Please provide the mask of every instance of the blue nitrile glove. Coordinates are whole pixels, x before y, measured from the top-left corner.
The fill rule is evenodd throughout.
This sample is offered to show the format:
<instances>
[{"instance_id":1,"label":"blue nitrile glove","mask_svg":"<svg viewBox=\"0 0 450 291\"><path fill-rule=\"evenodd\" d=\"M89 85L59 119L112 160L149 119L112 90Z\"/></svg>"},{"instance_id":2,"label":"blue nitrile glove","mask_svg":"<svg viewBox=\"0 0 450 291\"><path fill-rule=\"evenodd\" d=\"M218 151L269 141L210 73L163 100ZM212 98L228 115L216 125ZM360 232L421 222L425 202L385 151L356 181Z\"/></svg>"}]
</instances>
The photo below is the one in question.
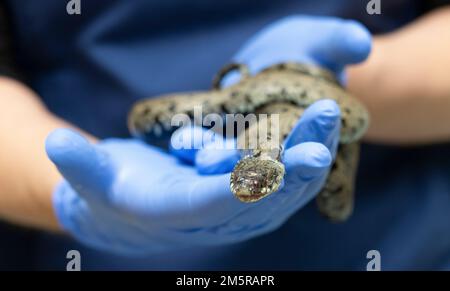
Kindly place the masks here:
<instances>
[{"instance_id":1,"label":"blue nitrile glove","mask_svg":"<svg viewBox=\"0 0 450 291\"><path fill-rule=\"evenodd\" d=\"M73 131L62 129L54 131L46 140L46 149L49 157L54 162L65 179L56 189L54 195L54 206L59 221L63 228L87 245L121 254L132 255L145 254L195 245L214 245L242 241L275 229L312 198L322 186L335 152L339 133L339 107L332 101L325 100L317 102L308 108L288 139L284 159L286 167L285 185L280 191L256 203L242 203L235 198L229 188L230 174L206 175L202 173L222 172L230 167L224 161L233 161L232 151L210 150L193 151L173 150L171 154L132 139L108 139L92 145ZM345 64L363 59L368 53L370 38L361 26L333 19L299 19L280 22L245 47L251 48L256 44L267 45L268 54L261 48L256 50L255 59L264 60L261 56L282 53L283 49L292 53L299 46L299 60L316 60L333 68L339 73ZM280 26L295 26L299 21L314 22L314 30L303 31L302 27L283 29L284 33L291 31L291 37L276 36ZM217 158L214 168L206 166L201 170L203 152ZM285 44L262 41L272 34ZM197 168L180 161L179 157L186 161L197 159ZM245 63L255 70L250 56ZM187 135L197 134L198 130L188 130ZM361 47L367 47L363 58ZM291 54L287 54L287 59L292 60ZM246 55L245 48L241 55ZM280 46L276 50L273 45Z\"/></svg>"},{"instance_id":2,"label":"blue nitrile glove","mask_svg":"<svg viewBox=\"0 0 450 291\"><path fill-rule=\"evenodd\" d=\"M233 60L238 63L242 63L247 65L251 73L256 73L271 65L288 61L320 65L333 71L345 85L344 67L349 64L359 63L368 57L371 47L371 35L363 25L356 21L330 17L306 16L301 15L287 17L268 26L251 38L235 56ZM225 79L222 85L229 85L236 82L239 78L239 73L231 72Z\"/></svg>"},{"instance_id":3,"label":"blue nitrile glove","mask_svg":"<svg viewBox=\"0 0 450 291\"><path fill-rule=\"evenodd\" d=\"M46 151L65 178L54 192L54 205L58 219L63 228L88 245L120 254L137 255L195 245L215 245L240 241L274 230L314 195L322 184L333 157L325 145L335 152L339 129L339 108L333 101L325 100L316 103L309 108L293 133L297 137L296 144L285 152L286 177L284 189L257 203L249 204L238 201L229 190L230 174L202 175L195 168L182 162L170 154L136 140L126 139L108 139L93 145L73 131L65 129L55 130L46 140Z\"/></svg>"}]
</instances>

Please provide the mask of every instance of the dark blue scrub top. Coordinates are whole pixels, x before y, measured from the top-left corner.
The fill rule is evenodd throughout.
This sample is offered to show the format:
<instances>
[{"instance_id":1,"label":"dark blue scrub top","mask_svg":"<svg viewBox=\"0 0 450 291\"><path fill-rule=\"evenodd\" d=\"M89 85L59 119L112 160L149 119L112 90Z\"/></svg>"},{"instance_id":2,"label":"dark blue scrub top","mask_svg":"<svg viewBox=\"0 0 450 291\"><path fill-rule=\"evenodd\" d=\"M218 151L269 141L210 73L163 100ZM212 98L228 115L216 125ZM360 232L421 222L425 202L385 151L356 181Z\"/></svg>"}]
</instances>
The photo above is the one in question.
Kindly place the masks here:
<instances>
[{"instance_id":1,"label":"dark blue scrub top","mask_svg":"<svg viewBox=\"0 0 450 291\"><path fill-rule=\"evenodd\" d=\"M19 61L28 78L30 84L53 112L99 137L127 136L126 123L127 108L137 99L169 92L206 89L210 87L211 77L238 49L251 35L267 24L284 16L295 14L331 15L361 20L374 32L390 31L416 18L422 7L419 1L396 0L382 2L382 15L367 15L365 8L367 1L335 0L273 1L229 0L101 1L81 0L82 15L67 15L65 0L9 0L17 42ZM53 269L65 269L67 251L74 248L82 251L82 269L235 269L346 269L365 270L367 262L366 253L373 249L380 250L383 269L450 269L450 147L446 145L412 148L379 147L365 145L362 150L362 158L358 179L355 213L347 223L333 225L319 216L313 202L302 209L277 231L243 243L219 247L198 248L137 259L117 257L86 248L69 239L4 226L0 227L0 268Z\"/></svg>"}]
</instances>

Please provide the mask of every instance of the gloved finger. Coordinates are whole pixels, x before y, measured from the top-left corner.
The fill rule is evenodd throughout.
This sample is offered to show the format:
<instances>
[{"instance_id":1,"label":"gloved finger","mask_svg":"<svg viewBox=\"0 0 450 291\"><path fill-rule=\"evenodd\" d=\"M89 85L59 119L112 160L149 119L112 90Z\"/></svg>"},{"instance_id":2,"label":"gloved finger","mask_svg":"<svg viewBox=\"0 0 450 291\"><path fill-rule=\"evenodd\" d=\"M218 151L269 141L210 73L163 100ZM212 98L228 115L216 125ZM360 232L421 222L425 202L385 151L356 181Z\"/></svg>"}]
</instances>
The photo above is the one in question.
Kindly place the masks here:
<instances>
[{"instance_id":1,"label":"gloved finger","mask_svg":"<svg viewBox=\"0 0 450 291\"><path fill-rule=\"evenodd\" d=\"M212 131L206 129L199 126L194 126L190 127L182 127L178 129L172 134L169 146L169 152L179 159L185 162L190 164L194 164L197 151L203 147L203 144L208 142L214 138Z\"/></svg>"},{"instance_id":2,"label":"gloved finger","mask_svg":"<svg viewBox=\"0 0 450 291\"><path fill-rule=\"evenodd\" d=\"M309 106L304 112L298 123L294 127L285 142L285 148L288 149L296 145L306 142L317 142L325 145L334 156L336 152L339 140L340 122L340 108L334 100L327 99L317 101Z\"/></svg>"},{"instance_id":3,"label":"gloved finger","mask_svg":"<svg viewBox=\"0 0 450 291\"><path fill-rule=\"evenodd\" d=\"M326 174L333 160L330 151L323 144L314 142L304 142L289 149L285 152L283 160L286 169L285 184L284 190L287 191L291 188L301 189L303 184L308 183L317 178L321 177Z\"/></svg>"},{"instance_id":4,"label":"gloved finger","mask_svg":"<svg viewBox=\"0 0 450 291\"><path fill-rule=\"evenodd\" d=\"M286 152L285 161L287 172L285 179L285 186L280 196L284 194L283 201L277 209L275 215L282 217L287 217L295 213L298 209L302 207L317 195L326 178L333 159L331 153L323 144L311 142L306 142L294 147ZM304 145L302 150L298 149L300 145ZM292 149L297 150L290 151Z\"/></svg>"},{"instance_id":5,"label":"gloved finger","mask_svg":"<svg viewBox=\"0 0 450 291\"><path fill-rule=\"evenodd\" d=\"M229 172L233 167L239 158L239 154L236 148L234 139L227 139L220 135L210 130L197 126L191 127L184 127L177 130L172 134L171 141L169 147L170 152L179 159L190 164L195 164L195 165L199 174L219 174Z\"/></svg>"},{"instance_id":6,"label":"gloved finger","mask_svg":"<svg viewBox=\"0 0 450 291\"><path fill-rule=\"evenodd\" d=\"M108 155L99 149L94 145L90 144L84 137L72 130L66 129L57 129L50 133L46 140L45 146L47 154L50 159L56 166L60 172L75 190L81 195L86 195L90 197L98 197L103 194L107 193L114 177L113 167Z\"/></svg>"},{"instance_id":7,"label":"gloved finger","mask_svg":"<svg viewBox=\"0 0 450 291\"><path fill-rule=\"evenodd\" d=\"M367 58L371 49L371 34L363 25L356 21L352 20L328 20L331 27L327 30L327 34L320 38L320 41L316 42L311 49L312 56L321 64L338 73L343 67L349 64L359 63Z\"/></svg>"},{"instance_id":8,"label":"gloved finger","mask_svg":"<svg viewBox=\"0 0 450 291\"><path fill-rule=\"evenodd\" d=\"M221 136L217 135L214 141L209 142L201 149L197 152L195 162L196 167L199 173L204 175L209 174L218 174L230 172L233 168L235 164L239 161L240 157L239 152L236 147L236 139L228 139Z\"/></svg>"}]
</instances>

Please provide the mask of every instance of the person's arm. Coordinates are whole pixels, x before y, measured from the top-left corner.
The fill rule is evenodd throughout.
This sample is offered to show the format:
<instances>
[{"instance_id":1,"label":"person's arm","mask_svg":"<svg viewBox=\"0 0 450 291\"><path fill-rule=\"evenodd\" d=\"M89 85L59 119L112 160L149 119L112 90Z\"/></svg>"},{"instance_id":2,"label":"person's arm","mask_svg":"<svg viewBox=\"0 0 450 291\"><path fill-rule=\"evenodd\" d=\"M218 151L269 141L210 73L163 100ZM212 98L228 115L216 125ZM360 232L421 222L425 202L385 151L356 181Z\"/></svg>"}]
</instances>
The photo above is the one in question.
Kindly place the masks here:
<instances>
[{"instance_id":1,"label":"person's arm","mask_svg":"<svg viewBox=\"0 0 450 291\"><path fill-rule=\"evenodd\" d=\"M397 144L412 144L441 142L450 140L450 6L434 11L401 29L385 35L375 36L372 53L365 63L348 68L349 89L367 105L371 114L371 124L365 139L370 142Z\"/></svg>"},{"instance_id":2,"label":"person's arm","mask_svg":"<svg viewBox=\"0 0 450 291\"><path fill-rule=\"evenodd\" d=\"M14 43L11 20L8 16L8 9L6 1L0 1L0 219L24 225L51 230L59 229L53 209L51 196L56 185L62 178L45 153L44 142L49 132L56 128L63 127L74 127L49 113L36 94L24 84L24 76L15 62L14 49Z\"/></svg>"},{"instance_id":3,"label":"person's arm","mask_svg":"<svg viewBox=\"0 0 450 291\"><path fill-rule=\"evenodd\" d=\"M46 137L53 129L72 126L51 114L40 101L35 93L19 82L7 77L0 77L0 215L0 219L24 225L53 230L59 229L53 210L51 195L57 183L62 179L57 170L46 155L44 147Z\"/></svg>"}]
</instances>

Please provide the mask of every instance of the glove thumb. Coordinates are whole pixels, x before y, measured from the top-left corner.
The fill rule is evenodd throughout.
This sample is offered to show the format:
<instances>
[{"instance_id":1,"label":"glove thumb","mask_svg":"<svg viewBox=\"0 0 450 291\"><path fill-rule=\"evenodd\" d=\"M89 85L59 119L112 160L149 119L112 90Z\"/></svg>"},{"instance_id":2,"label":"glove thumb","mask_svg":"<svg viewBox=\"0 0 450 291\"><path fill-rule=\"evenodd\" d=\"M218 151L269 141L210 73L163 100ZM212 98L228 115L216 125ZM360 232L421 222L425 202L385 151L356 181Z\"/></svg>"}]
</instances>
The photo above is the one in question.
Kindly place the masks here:
<instances>
[{"instance_id":1,"label":"glove thumb","mask_svg":"<svg viewBox=\"0 0 450 291\"><path fill-rule=\"evenodd\" d=\"M322 41L315 44L311 49L312 55L320 64L324 65L339 74L340 72L346 65L358 63L364 61L368 56L371 50L372 41L370 32L363 25L356 21L350 20L341 20L333 23L328 35L324 36Z\"/></svg>"},{"instance_id":2,"label":"glove thumb","mask_svg":"<svg viewBox=\"0 0 450 291\"><path fill-rule=\"evenodd\" d=\"M56 166L60 172L78 194L84 198L97 197L107 193L113 178L113 168L110 160L107 154L88 142L84 137L72 130L66 129L57 129L50 133L46 140L45 146L47 154L50 159Z\"/></svg>"}]
</instances>

